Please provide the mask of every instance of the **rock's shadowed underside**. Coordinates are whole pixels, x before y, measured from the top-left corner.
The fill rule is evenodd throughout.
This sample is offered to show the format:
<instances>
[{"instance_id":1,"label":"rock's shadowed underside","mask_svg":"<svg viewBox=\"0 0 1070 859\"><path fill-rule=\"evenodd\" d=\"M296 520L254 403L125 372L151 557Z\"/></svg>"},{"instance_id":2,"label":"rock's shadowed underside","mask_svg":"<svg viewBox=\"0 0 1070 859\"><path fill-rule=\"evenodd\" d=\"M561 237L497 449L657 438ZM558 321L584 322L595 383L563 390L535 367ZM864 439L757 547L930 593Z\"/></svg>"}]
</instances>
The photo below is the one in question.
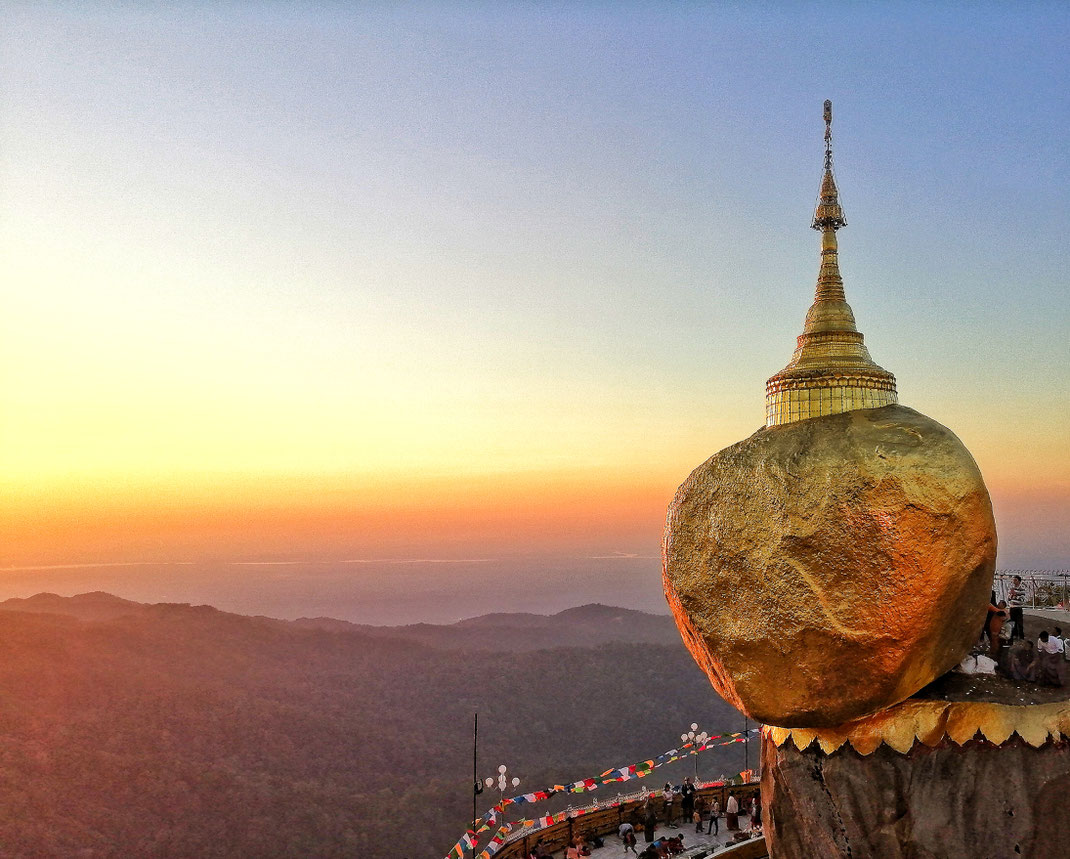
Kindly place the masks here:
<instances>
[{"instance_id":1,"label":"rock's shadowed underside","mask_svg":"<svg viewBox=\"0 0 1070 859\"><path fill-rule=\"evenodd\" d=\"M856 719L902 701L956 664L976 639L984 619L995 562L996 536L989 496L973 458L951 430L907 407L892 405L763 428L749 438L714 455L685 480L670 507L663 549L665 591L686 645L722 696L757 720L779 726L828 727Z\"/></svg>"},{"instance_id":2,"label":"rock's shadowed underside","mask_svg":"<svg viewBox=\"0 0 1070 859\"><path fill-rule=\"evenodd\" d=\"M815 743L801 752L789 741L778 748L767 735L762 745L762 791L765 835L772 859L800 859L846 857L853 859L1007 859L1070 856L1070 817L1065 808L1070 792L1070 743L1065 739L1035 748L1016 737L999 746L979 740L959 746L949 742L932 749L920 743L905 755L883 745L865 757L847 746L827 755Z\"/></svg>"}]
</instances>

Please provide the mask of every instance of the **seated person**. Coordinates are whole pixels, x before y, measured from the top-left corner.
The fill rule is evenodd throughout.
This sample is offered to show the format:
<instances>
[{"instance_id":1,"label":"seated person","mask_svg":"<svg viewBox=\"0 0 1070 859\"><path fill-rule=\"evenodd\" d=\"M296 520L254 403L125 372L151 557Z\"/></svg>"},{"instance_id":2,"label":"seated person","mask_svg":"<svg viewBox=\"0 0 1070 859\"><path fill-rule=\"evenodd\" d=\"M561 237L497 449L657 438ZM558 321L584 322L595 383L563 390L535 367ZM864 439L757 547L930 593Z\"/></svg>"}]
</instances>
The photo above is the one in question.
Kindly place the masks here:
<instances>
[{"instance_id":1,"label":"seated person","mask_svg":"<svg viewBox=\"0 0 1070 859\"><path fill-rule=\"evenodd\" d=\"M1060 686L1064 685L1064 668L1060 643L1045 630L1041 632L1036 645L1036 655L1034 665L1035 671L1034 680L1042 684Z\"/></svg>"},{"instance_id":2,"label":"seated person","mask_svg":"<svg viewBox=\"0 0 1070 859\"><path fill-rule=\"evenodd\" d=\"M1007 672L1014 680L1034 682L1035 677L1035 653L1031 643L1024 641L1017 641L1011 644L1007 658Z\"/></svg>"}]
</instances>

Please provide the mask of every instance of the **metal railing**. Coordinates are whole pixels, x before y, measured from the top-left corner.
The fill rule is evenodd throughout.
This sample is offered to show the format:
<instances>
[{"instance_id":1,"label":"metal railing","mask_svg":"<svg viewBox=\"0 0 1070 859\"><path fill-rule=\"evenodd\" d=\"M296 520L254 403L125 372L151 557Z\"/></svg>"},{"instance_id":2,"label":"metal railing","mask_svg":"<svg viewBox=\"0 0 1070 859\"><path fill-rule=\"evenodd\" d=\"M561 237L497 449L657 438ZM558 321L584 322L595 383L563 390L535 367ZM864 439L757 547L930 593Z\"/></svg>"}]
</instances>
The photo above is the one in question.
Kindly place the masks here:
<instances>
[{"instance_id":1,"label":"metal railing","mask_svg":"<svg viewBox=\"0 0 1070 859\"><path fill-rule=\"evenodd\" d=\"M993 584L997 600L1007 599L1007 594L1014 576L1019 576L1026 587L1029 597L1029 607L1034 608L1065 610L1070 611L1070 570L1000 569L995 574Z\"/></svg>"},{"instance_id":2,"label":"metal railing","mask_svg":"<svg viewBox=\"0 0 1070 859\"><path fill-rule=\"evenodd\" d=\"M565 848L577 833L587 836L616 834L620 824L632 818L633 809L640 808L651 790L640 789L627 794L622 794L579 808L569 807L567 817L550 825L544 826L538 824L512 830L494 859L526 859L535 839L542 838L545 848L555 852ZM701 782L697 785L699 794L718 798L722 808L726 805L728 792L733 792L741 799L757 796L760 788L756 772L749 780L733 784L721 781ZM679 809L682 800L677 796L673 804Z\"/></svg>"},{"instance_id":3,"label":"metal railing","mask_svg":"<svg viewBox=\"0 0 1070 859\"><path fill-rule=\"evenodd\" d=\"M594 801L586 805L577 807L569 805L566 810L567 817L573 819L589 815L597 811L621 808L644 802L651 792L651 787L642 787L628 793L618 793L614 796ZM757 772L750 772L748 779L744 781L738 777L718 780L698 781L695 787L702 792L712 792L715 788L724 793L735 788L756 785L759 780ZM506 844L511 843L547 828L539 821L534 821L531 825L514 829L506 839ZM721 797L722 804L726 801ZM680 802L678 797L675 801Z\"/></svg>"}]
</instances>

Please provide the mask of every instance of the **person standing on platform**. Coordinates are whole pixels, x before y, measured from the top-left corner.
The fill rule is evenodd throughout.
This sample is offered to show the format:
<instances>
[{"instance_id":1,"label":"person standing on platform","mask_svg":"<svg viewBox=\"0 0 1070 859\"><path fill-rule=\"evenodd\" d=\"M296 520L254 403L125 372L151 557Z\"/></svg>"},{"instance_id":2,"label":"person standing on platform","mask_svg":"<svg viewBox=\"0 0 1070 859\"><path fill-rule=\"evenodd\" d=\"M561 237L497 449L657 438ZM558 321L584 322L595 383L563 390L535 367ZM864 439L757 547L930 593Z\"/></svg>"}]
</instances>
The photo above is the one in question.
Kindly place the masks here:
<instances>
[{"instance_id":1,"label":"person standing on platform","mask_svg":"<svg viewBox=\"0 0 1070 859\"><path fill-rule=\"evenodd\" d=\"M700 794L695 797L693 816L696 824L695 829L696 833L701 833L703 824L704 817L708 804L706 798Z\"/></svg>"},{"instance_id":2,"label":"person standing on platform","mask_svg":"<svg viewBox=\"0 0 1070 859\"><path fill-rule=\"evenodd\" d=\"M644 804L644 835L645 841L649 844L654 842L657 820L657 812L655 802L655 795L652 791L648 796Z\"/></svg>"},{"instance_id":3,"label":"person standing on platform","mask_svg":"<svg viewBox=\"0 0 1070 859\"><path fill-rule=\"evenodd\" d=\"M684 781L681 790L682 816L685 823L692 821L695 804L695 787L690 776L684 778Z\"/></svg>"},{"instance_id":4,"label":"person standing on platform","mask_svg":"<svg viewBox=\"0 0 1070 859\"><path fill-rule=\"evenodd\" d=\"M663 801L666 826L675 827L674 805L675 791L670 783L666 783L663 792Z\"/></svg>"},{"instance_id":5,"label":"person standing on platform","mask_svg":"<svg viewBox=\"0 0 1070 859\"><path fill-rule=\"evenodd\" d=\"M1007 600L1010 612L1010 620L1014 624L1011 634L1012 640L1016 639L1025 640L1023 608L1026 597L1026 588L1020 576L1016 575L1012 579L1012 585L1008 592Z\"/></svg>"},{"instance_id":6,"label":"person standing on platform","mask_svg":"<svg viewBox=\"0 0 1070 859\"><path fill-rule=\"evenodd\" d=\"M719 819L721 811L719 799L715 797L712 800L710 806L710 816L707 834L719 834Z\"/></svg>"},{"instance_id":7,"label":"person standing on platform","mask_svg":"<svg viewBox=\"0 0 1070 859\"><path fill-rule=\"evenodd\" d=\"M990 643L990 656L999 664L1001 649L1003 643L1001 633L1007 618L1006 602L1001 600L998 604L990 604L988 628Z\"/></svg>"},{"instance_id":8,"label":"person standing on platform","mask_svg":"<svg viewBox=\"0 0 1070 859\"><path fill-rule=\"evenodd\" d=\"M725 812L726 816L726 830L735 832L739 830L738 822L739 802L732 792L730 793L727 800Z\"/></svg>"}]
</instances>

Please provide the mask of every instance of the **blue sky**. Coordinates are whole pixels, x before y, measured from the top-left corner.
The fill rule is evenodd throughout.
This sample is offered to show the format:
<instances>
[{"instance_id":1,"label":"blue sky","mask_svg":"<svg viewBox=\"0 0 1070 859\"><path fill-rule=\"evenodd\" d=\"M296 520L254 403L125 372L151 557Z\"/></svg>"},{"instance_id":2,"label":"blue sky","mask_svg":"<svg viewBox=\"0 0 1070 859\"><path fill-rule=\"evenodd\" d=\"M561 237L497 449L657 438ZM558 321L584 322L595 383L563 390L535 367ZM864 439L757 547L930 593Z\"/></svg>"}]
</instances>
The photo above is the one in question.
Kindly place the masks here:
<instances>
[{"instance_id":1,"label":"blue sky","mask_svg":"<svg viewBox=\"0 0 1070 859\"><path fill-rule=\"evenodd\" d=\"M1059 564L1067 552L1070 326L1070 175L1070 8L1063 4L313 4L12 4L0 43L0 179L5 190L0 237L0 357L5 408L25 418L0 430L4 467L19 499L40 483L137 488L147 482L207 484L223 471L251 482L263 474L349 476L365 489L432 473L440 476L597 471L641 475L659 499L698 462L762 424L764 380L787 362L813 292L819 239L808 227L821 175L823 99L834 100L837 177L850 226L839 235L847 295L875 360L897 374L901 400L952 427L974 452L994 494L1007 561Z\"/></svg>"}]
</instances>

